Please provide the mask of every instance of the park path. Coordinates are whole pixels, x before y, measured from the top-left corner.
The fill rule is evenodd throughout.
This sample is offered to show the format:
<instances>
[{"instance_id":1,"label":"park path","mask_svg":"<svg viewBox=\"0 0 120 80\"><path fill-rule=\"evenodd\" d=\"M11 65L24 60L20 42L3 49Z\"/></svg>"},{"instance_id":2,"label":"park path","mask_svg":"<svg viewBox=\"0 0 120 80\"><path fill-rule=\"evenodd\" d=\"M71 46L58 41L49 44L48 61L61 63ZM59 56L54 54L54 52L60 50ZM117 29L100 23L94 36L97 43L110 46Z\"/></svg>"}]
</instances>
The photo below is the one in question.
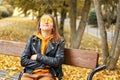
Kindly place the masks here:
<instances>
[{"instance_id":1,"label":"park path","mask_svg":"<svg viewBox=\"0 0 120 80\"><path fill-rule=\"evenodd\" d=\"M0 27L4 27L11 24L13 24L15 23L10 20L27 20L31 18L27 17L16 17L18 18L14 17L10 17L6 18L0 19ZM9 22L8 23L8 21L9 21Z\"/></svg>"},{"instance_id":2,"label":"park path","mask_svg":"<svg viewBox=\"0 0 120 80\"><path fill-rule=\"evenodd\" d=\"M91 34L92 35L98 38L101 38L100 33L100 29L99 28L91 27L88 25L86 25L85 29L85 33ZM111 32L107 32L107 37L108 41L112 41L113 40L114 32L113 31ZM70 20L68 19L66 19L65 22L65 28L66 26L69 30L70 27L68 26L70 26L69 22L70 24ZM78 27L79 21L79 20L77 20L76 24Z\"/></svg>"},{"instance_id":3,"label":"park path","mask_svg":"<svg viewBox=\"0 0 120 80\"><path fill-rule=\"evenodd\" d=\"M101 38L100 33L100 29L98 28L91 27L88 25L86 25L85 32L90 34L96 37ZM107 37L108 41L112 41L114 36L114 32L107 32Z\"/></svg>"},{"instance_id":4,"label":"park path","mask_svg":"<svg viewBox=\"0 0 120 80\"><path fill-rule=\"evenodd\" d=\"M3 27L11 24L13 23L9 22L4 23L0 22L0 27Z\"/></svg>"}]
</instances>

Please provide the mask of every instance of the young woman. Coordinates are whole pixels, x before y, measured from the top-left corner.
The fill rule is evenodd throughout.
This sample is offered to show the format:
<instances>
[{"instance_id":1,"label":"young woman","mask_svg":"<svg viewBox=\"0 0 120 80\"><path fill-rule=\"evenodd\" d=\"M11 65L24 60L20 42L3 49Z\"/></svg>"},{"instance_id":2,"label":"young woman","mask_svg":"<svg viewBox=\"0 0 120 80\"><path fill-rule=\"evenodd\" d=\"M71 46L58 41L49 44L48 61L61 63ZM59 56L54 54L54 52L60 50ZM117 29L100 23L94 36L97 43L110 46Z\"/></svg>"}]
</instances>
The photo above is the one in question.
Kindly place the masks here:
<instances>
[{"instance_id":1,"label":"young woman","mask_svg":"<svg viewBox=\"0 0 120 80\"><path fill-rule=\"evenodd\" d=\"M52 15L48 14L45 14L41 16L38 26L38 32L36 34L32 35L28 41L21 57L21 64L24 68L25 66L24 73L22 75L21 80L56 80L56 78L57 76L59 80L61 80L63 75L61 64L62 66L64 59L64 41L60 36L57 30L57 25L56 27L55 21Z\"/></svg>"}]
</instances>

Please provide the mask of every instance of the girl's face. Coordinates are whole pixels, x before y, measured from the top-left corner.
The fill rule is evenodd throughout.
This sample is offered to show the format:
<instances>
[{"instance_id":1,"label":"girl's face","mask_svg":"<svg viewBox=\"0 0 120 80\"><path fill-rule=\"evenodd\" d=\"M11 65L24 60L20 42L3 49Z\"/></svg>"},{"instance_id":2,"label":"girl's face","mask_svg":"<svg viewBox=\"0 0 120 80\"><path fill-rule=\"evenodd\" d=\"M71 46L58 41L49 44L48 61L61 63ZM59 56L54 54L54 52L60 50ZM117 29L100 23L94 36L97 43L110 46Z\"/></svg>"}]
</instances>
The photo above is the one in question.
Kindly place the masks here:
<instances>
[{"instance_id":1,"label":"girl's face","mask_svg":"<svg viewBox=\"0 0 120 80\"><path fill-rule=\"evenodd\" d=\"M43 30L52 30L53 28L53 22L52 18L48 15L43 15L40 20L41 21L40 24L40 29Z\"/></svg>"}]
</instances>

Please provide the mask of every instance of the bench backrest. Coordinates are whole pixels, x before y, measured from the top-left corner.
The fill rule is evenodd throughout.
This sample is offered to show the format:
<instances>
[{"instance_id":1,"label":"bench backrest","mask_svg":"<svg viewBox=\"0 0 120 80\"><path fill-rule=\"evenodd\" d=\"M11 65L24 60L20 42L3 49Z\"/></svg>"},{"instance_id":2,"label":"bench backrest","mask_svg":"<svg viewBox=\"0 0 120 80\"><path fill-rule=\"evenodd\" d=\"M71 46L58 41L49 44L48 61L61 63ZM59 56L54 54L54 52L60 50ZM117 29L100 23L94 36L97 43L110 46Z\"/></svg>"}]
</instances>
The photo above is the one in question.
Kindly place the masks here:
<instances>
[{"instance_id":1,"label":"bench backrest","mask_svg":"<svg viewBox=\"0 0 120 80\"><path fill-rule=\"evenodd\" d=\"M83 50L75 49L71 49L65 48L65 53L64 51L65 57L64 65L65 64L75 66L81 67L90 68L92 69L97 67L98 63L98 60L99 56L97 52L89 50ZM20 57L22 53L23 49L24 51L25 43L21 42L10 41L4 40L0 40L0 53L6 54L9 55L16 56Z\"/></svg>"}]
</instances>

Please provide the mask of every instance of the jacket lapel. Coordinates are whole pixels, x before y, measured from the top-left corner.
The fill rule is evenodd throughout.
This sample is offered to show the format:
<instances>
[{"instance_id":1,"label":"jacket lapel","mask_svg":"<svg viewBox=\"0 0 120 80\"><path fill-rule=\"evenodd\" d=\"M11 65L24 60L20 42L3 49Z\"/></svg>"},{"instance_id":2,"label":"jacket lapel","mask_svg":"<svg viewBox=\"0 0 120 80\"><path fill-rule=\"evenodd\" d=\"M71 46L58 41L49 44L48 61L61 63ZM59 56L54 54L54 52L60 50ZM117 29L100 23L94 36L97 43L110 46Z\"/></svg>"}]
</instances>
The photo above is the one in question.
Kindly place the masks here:
<instances>
[{"instance_id":1,"label":"jacket lapel","mask_svg":"<svg viewBox=\"0 0 120 80\"><path fill-rule=\"evenodd\" d=\"M46 50L46 54L47 54L51 51L55 49L55 43L51 42L48 44L48 46Z\"/></svg>"},{"instance_id":2,"label":"jacket lapel","mask_svg":"<svg viewBox=\"0 0 120 80\"><path fill-rule=\"evenodd\" d=\"M37 50L40 54L41 53L41 49L40 51L41 47L41 43L40 38L37 45Z\"/></svg>"},{"instance_id":3,"label":"jacket lapel","mask_svg":"<svg viewBox=\"0 0 120 80\"><path fill-rule=\"evenodd\" d=\"M34 42L33 46L38 53L42 52L41 51L40 48L41 50L41 43L40 39L36 39L35 44Z\"/></svg>"}]
</instances>

